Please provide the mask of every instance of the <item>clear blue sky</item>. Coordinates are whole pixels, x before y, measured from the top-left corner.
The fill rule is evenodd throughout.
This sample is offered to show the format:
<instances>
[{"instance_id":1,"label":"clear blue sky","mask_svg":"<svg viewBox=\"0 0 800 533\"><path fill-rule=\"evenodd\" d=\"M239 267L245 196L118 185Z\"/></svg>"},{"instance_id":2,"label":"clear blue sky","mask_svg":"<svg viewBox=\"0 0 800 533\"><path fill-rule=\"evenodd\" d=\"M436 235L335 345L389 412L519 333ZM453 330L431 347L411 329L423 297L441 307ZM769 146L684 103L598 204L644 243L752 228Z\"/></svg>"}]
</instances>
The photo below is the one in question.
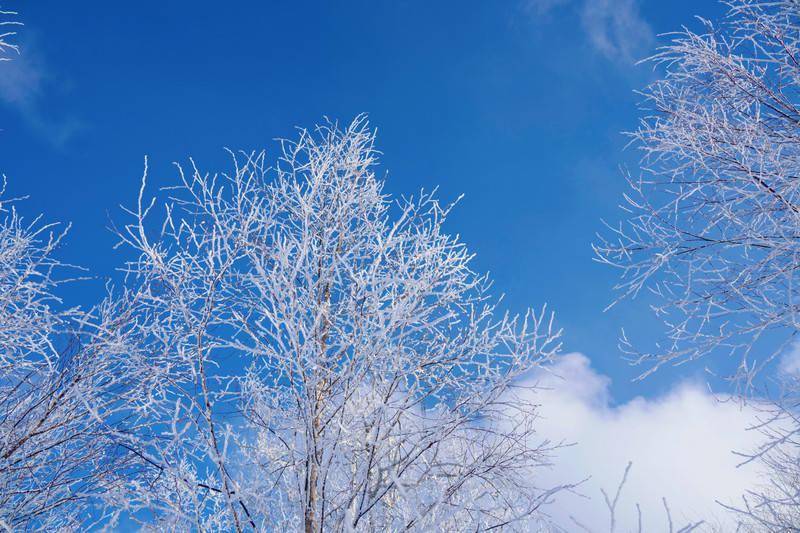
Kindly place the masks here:
<instances>
[{"instance_id":1,"label":"clear blue sky","mask_svg":"<svg viewBox=\"0 0 800 533\"><path fill-rule=\"evenodd\" d=\"M633 64L657 47L660 34L694 22L693 15L717 16L722 12L717 2L630 0L613 12L590 0L271 2L79 2L11 0L4 8L21 11L21 58L0 68L0 164L13 193L32 196L20 207L24 213L74 223L61 257L89 268L100 278L109 277L121 260L107 221L124 219L118 205L134 202L145 153L151 160L151 181L160 186L174 183L172 163L193 156L205 170L225 169L224 146L236 149L274 148L272 138L292 135L293 126L311 126L324 115L344 121L366 111L377 129L390 193L401 194L438 185L444 199L466 195L449 224L477 252L476 269L490 270L512 309L549 302L565 331L565 349L586 353L598 370L612 377L617 400L663 391L676 377L699 373L699 366L663 373L641 385L628 382L637 372L622 361L615 345L621 325L636 338L648 339L660 332L640 300L604 314L617 273L592 261L591 244L603 218L616 221L624 183L618 166L625 163L635 170L636 152L623 150L626 140L620 133L637 125L635 91L655 75L650 67ZM67 291L73 302L88 305L103 291L101 282L86 282Z\"/></svg>"}]
</instances>

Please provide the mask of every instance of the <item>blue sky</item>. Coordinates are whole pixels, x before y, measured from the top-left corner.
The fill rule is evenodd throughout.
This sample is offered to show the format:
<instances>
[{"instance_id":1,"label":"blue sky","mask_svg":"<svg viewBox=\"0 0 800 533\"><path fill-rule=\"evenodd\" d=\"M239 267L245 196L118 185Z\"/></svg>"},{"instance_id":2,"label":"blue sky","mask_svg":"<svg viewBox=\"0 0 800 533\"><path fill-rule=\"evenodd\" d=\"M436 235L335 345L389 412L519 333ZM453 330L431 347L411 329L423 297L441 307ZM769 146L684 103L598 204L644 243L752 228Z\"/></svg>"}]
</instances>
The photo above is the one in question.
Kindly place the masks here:
<instances>
[{"instance_id":1,"label":"blue sky","mask_svg":"<svg viewBox=\"0 0 800 533\"><path fill-rule=\"evenodd\" d=\"M135 5L102 1L73 3L42 0L5 6L20 11L26 26L20 30L21 57L0 72L0 158L12 194L30 194L21 211L74 224L61 257L89 268L101 280L111 275L124 256L114 250L109 220L124 220L119 205L135 201L145 153L150 157L151 183L169 186L176 176L171 163L192 156L205 170L225 169L225 146L236 149L274 148L273 138L291 136L293 126L311 126L325 115L345 122L365 111L377 129L388 191L399 195L438 185L444 199L466 195L449 224L477 252L476 269L491 271L509 306L516 310L548 302L565 331L565 349L587 354L596 370L613 378L612 395L618 401L663 393L679 377L700 376L700 365L662 372L643 384L629 382L638 373L622 360L615 344L622 325L637 339L653 339L661 329L648 316L644 301L629 302L604 314L617 273L592 261L591 243L603 220L616 221L624 184L619 165L635 168L637 153L623 150L626 140L620 133L637 125L635 92L655 75L649 66L634 65L658 46L659 34L693 23L693 15L720 16L717 2L634 0L534 0L435 2L140 2ZM103 292L101 281L73 285L66 294L76 302L87 306Z\"/></svg>"}]
</instances>

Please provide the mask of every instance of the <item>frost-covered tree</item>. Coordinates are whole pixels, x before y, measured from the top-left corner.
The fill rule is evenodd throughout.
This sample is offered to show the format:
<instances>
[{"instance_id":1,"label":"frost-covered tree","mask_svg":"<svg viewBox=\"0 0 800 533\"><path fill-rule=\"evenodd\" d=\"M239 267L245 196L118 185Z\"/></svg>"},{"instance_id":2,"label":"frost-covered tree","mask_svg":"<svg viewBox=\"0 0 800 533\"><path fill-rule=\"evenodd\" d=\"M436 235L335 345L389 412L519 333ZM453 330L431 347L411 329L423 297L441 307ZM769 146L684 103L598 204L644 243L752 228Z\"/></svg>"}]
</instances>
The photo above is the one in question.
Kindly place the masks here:
<instances>
[{"instance_id":1,"label":"frost-covered tree","mask_svg":"<svg viewBox=\"0 0 800 533\"><path fill-rule=\"evenodd\" d=\"M443 229L449 209L429 193L393 202L374 173L377 156L366 121L361 116L345 129L329 123L282 143L281 158L270 168L264 153L232 154L233 170L226 174L203 174L194 166L169 193L164 219L150 227L154 202L144 200L144 185L131 224L120 230L121 239L140 254L126 269L138 292L136 302L144 339L141 360L151 378L135 405L155 421L158 431L141 438L139 452L150 467L126 493L131 510L148 509L158 528L280 529L314 531L521 529L534 528L555 488L537 486L536 468L547 460L548 443L536 444L533 396L517 387L517 377L548 361L557 352L559 334L545 310L518 317L496 312L487 277L473 272L467 247Z\"/></svg>"},{"instance_id":2,"label":"frost-covered tree","mask_svg":"<svg viewBox=\"0 0 800 533\"><path fill-rule=\"evenodd\" d=\"M756 377L793 342L799 330L800 198L800 7L795 0L731 0L727 19L718 28L705 20L703 33L684 30L652 58L667 73L643 92L647 114L632 138L643 153L642 176L632 180L626 208L630 214L627 223L611 230L595 249L600 260L623 269L623 280L618 287L623 296L635 295L646 288L653 292L655 313L667 324L667 338L655 351L637 352L623 339L637 363L648 365L645 375L664 364L678 364L710 355L736 357L737 367L731 376L744 393L750 393ZM766 415L763 428L769 438L765 448L754 453L769 469L771 487L745 502L754 521L770 531L797 530L798 500L797 394L800 384L795 374L784 381L785 397Z\"/></svg>"},{"instance_id":3,"label":"frost-covered tree","mask_svg":"<svg viewBox=\"0 0 800 533\"><path fill-rule=\"evenodd\" d=\"M641 354L637 361L655 366L695 359L713 352L726 352L740 357L738 375L746 384L781 349L768 351L758 341L773 341L777 332L786 340L798 331L797 300L798 231L800 227L800 208L798 204L800 153L800 12L793 0L777 1L733 0L728 18L719 29L706 22L707 33L684 31L652 58L667 70L665 76L643 91L647 115L633 137L644 154L641 177L631 181L632 191L627 196L630 218L595 247L600 260L623 269L622 295L634 295L646 287L655 293L654 309L668 324L668 339L657 352Z\"/></svg>"},{"instance_id":4,"label":"frost-covered tree","mask_svg":"<svg viewBox=\"0 0 800 533\"><path fill-rule=\"evenodd\" d=\"M126 469L128 454L124 447L126 422L125 395L129 388L128 371L120 355L127 351L127 336L119 310L108 301L90 314L75 309L57 310L62 306L54 292L65 268L52 256L63 235L55 226L42 224L37 220L27 223L19 216L9 200L0 203L0 396L0 527L9 530L50 530L82 527L101 517L102 513L92 511L102 495L114 485L118 471Z\"/></svg>"}]
</instances>

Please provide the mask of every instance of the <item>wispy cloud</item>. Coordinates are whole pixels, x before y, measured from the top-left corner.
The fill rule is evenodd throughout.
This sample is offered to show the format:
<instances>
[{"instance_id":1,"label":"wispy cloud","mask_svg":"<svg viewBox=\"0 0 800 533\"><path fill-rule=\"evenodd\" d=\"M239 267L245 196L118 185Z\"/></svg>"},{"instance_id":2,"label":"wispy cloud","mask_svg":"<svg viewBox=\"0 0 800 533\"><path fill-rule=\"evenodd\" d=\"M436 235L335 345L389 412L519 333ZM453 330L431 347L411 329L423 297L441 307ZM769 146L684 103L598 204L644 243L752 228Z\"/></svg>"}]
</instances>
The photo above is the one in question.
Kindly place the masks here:
<instances>
[{"instance_id":1,"label":"wispy cloud","mask_svg":"<svg viewBox=\"0 0 800 533\"><path fill-rule=\"evenodd\" d=\"M19 47L19 54L11 53L8 60L0 62L0 101L17 112L31 129L57 146L63 146L81 127L81 123L74 118L55 114L45 109L43 102L48 95L57 85L58 81L54 77L37 48L37 41L28 34L27 39Z\"/></svg>"},{"instance_id":2,"label":"wispy cloud","mask_svg":"<svg viewBox=\"0 0 800 533\"><path fill-rule=\"evenodd\" d=\"M527 12L536 19L540 19L559 10L569 10L569 15L575 17L583 32L584 37L594 50L609 60L627 63L631 63L642 58L654 43L654 31L640 13L638 0L526 0L524 6Z\"/></svg>"},{"instance_id":3,"label":"wispy cloud","mask_svg":"<svg viewBox=\"0 0 800 533\"><path fill-rule=\"evenodd\" d=\"M553 469L543 474L544 487L592 476L579 490L585 496L561 494L552 511L557 522L571 532L576 526L571 517L594 530L606 531L608 514L599 489L614 492L629 460L633 466L620 500L617 516L618 531L637 531L637 503L642 511L644 531L661 531L665 529L666 518L662 497L668 501L674 521L681 527L690 521L704 520L719 525L723 531L734 530L732 519L716 502L737 503L745 492L759 483L759 474L754 464L737 467L742 458L732 453L752 451L763 441L760 432L745 430L757 420L757 410L732 402L723 402L697 383L678 384L666 395L654 399L637 398L620 405L613 404L609 390L610 379L594 370L584 354L566 354L553 369L553 374L534 378L546 389L536 393L541 406L541 418L537 425L540 436L556 442L576 442L575 446L565 448L555 457Z\"/></svg>"},{"instance_id":4,"label":"wispy cloud","mask_svg":"<svg viewBox=\"0 0 800 533\"><path fill-rule=\"evenodd\" d=\"M789 345L780 358L779 370L784 374L794 377L800 377L800 341L795 341Z\"/></svg>"},{"instance_id":5,"label":"wispy cloud","mask_svg":"<svg viewBox=\"0 0 800 533\"><path fill-rule=\"evenodd\" d=\"M522 5L531 15L543 16L547 15L554 9L566 4L571 0L528 0Z\"/></svg>"}]
</instances>

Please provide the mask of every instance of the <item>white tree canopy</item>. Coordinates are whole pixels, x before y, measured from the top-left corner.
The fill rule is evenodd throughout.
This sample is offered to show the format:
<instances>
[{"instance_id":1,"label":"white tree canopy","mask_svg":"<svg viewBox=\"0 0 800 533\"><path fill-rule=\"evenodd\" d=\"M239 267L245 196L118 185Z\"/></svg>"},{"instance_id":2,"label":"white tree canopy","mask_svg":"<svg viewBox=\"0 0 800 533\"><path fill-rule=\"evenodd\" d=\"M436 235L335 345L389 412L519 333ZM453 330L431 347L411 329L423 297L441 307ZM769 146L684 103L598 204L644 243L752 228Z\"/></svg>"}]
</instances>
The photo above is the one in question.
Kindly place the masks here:
<instances>
[{"instance_id":1,"label":"white tree canopy","mask_svg":"<svg viewBox=\"0 0 800 533\"><path fill-rule=\"evenodd\" d=\"M557 353L559 333L545 309L518 317L498 313L489 293L489 279L472 271L467 247L443 229L450 206L443 206L430 192L392 202L374 172L377 156L366 120L361 116L343 130L329 122L282 144L281 158L268 168L265 153L231 154L234 169L228 174L204 174L194 166L169 193L164 218L149 228L154 203L144 201L145 179L132 223L120 231L121 240L140 254L128 267L143 345L137 357L148 377L135 406L155 428L140 440L138 451L152 468L126 491L132 506L152 511L159 527L208 529L287 528L307 531L527 528L539 521L541 507L557 488L536 486L535 468L547 461L548 442L535 444L535 404L514 387L518 377L551 359Z\"/></svg>"}]
</instances>

